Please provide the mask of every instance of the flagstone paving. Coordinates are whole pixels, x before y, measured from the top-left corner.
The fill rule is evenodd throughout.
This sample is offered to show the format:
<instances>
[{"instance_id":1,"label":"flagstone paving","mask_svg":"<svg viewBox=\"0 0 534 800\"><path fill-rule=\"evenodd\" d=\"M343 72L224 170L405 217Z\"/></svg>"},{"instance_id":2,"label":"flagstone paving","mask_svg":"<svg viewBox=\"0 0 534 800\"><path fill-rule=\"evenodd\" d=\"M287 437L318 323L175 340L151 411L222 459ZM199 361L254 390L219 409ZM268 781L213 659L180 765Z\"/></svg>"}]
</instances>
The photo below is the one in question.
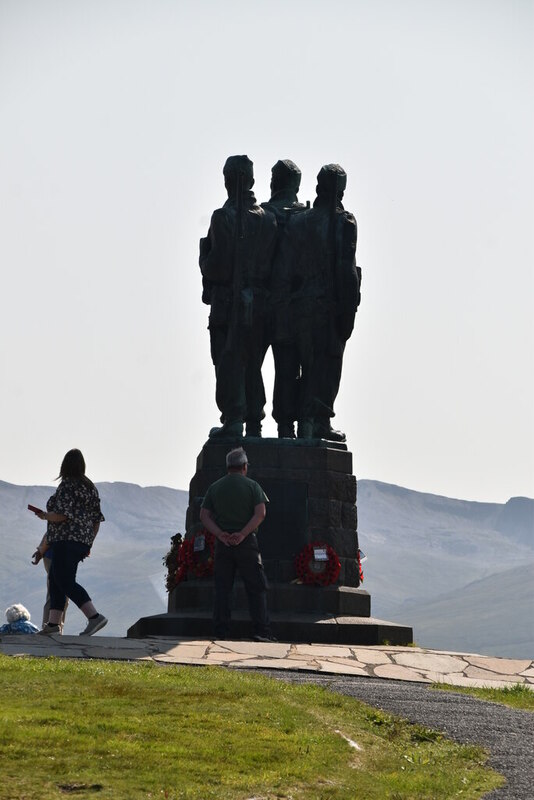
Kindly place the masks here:
<instances>
[{"instance_id":1,"label":"flagstone paving","mask_svg":"<svg viewBox=\"0 0 534 800\"><path fill-rule=\"evenodd\" d=\"M152 661L163 664L224 665L231 668L290 670L336 675L357 676L424 683L446 683L454 686L491 687L505 687L518 682L534 690L534 660L502 658L413 647L326 645L322 644L258 643L250 641L231 641L179 638L149 637L145 639L131 639L100 636L75 636L1 635L0 640L0 653L16 657L26 656L144 661Z\"/></svg>"}]
</instances>

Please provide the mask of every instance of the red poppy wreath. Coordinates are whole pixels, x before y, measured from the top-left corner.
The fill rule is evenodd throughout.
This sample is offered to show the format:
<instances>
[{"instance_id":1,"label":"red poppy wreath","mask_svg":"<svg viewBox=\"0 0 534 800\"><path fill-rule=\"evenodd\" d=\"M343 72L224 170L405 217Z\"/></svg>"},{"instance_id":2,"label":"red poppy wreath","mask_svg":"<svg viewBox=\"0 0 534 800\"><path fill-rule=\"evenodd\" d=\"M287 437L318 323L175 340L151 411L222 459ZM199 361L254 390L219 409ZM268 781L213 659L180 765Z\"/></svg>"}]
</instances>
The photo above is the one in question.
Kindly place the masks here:
<instances>
[{"instance_id":1,"label":"red poppy wreath","mask_svg":"<svg viewBox=\"0 0 534 800\"><path fill-rule=\"evenodd\" d=\"M188 572L193 576L199 578L212 576L214 569L214 558L215 536L207 530L203 529L196 532L191 538L184 541L181 546L178 556L179 570L180 576L179 580L183 580ZM203 537L204 541L203 547L195 548L195 542Z\"/></svg>"},{"instance_id":2,"label":"red poppy wreath","mask_svg":"<svg viewBox=\"0 0 534 800\"><path fill-rule=\"evenodd\" d=\"M339 576L341 565L338 557L335 551L330 545L319 542L314 542L305 546L301 552L297 555L295 562L295 567L297 579L303 583L309 585L327 586L336 582ZM326 554L326 559L322 560L316 559L316 551L319 550Z\"/></svg>"},{"instance_id":3,"label":"red poppy wreath","mask_svg":"<svg viewBox=\"0 0 534 800\"><path fill-rule=\"evenodd\" d=\"M187 565L181 561L181 553L178 553L177 564L176 570L174 574L174 585L177 585L185 579L187 575Z\"/></svg>"}]
</instances>

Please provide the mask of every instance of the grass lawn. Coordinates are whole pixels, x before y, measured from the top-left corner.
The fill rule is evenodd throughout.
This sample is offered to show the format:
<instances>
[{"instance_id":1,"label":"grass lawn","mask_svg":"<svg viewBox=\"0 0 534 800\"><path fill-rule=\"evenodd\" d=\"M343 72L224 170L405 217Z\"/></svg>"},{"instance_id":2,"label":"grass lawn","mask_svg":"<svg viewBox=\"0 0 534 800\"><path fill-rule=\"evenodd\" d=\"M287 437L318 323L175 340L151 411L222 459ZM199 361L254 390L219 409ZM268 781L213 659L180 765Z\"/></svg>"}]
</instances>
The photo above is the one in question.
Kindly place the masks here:
<instances>
[{"instance_id":1,"label":"grass lawn","mask_svg":"<svg viewBox=\"0 0 534 800\"><path fill-rule=\"evenodd\" d=\"M468 694L477 698L507 705L513 708L530 711L534 711L534 690L530 689L524 684L517 683L504 688L474 688L458 687L446 684L433 684L431 688Z\"/></svg>"},{"instance_id":2,"label":"grass lawn","mask_svg":"<svg viewBox=\"0 0 534 800\"><path fill-rule=\"evenodd\" d=\"M436 800L461 796L462 800L477 798L503 782L503 778L485 767L486 755L479 747L456 745L432 731L409 724L350 699L315 686L294 686L258 675L214 667L160 667L152 663L133 664L98 661L0 657L0 799L5 800L30 800L71 797L121 800L141 798L208 800L212 798L244 800L299 799Z\"/></svg>"}]
</instances>

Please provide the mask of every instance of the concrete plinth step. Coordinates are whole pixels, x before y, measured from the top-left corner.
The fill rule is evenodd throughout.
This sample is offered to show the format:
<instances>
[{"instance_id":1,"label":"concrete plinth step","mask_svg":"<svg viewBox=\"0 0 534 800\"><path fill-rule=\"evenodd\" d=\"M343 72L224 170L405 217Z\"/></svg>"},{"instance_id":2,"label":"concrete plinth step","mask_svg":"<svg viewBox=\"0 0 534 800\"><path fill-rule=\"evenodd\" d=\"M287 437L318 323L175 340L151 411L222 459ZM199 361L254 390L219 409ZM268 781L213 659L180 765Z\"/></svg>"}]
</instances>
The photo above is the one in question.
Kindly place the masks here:
<instances>
[{"instance_id":1,"label":"concrete plinth step","mask_svg":"<svg viewBox=\"0 0 534 800\"><path fill-rule=\"evenodd\" d=\"M322 616L307 614L271 613L271 627L273 635L281 641L301 643L343 644L360 645L405 645L413 643L413 629L409 627L371 617L341 616ZM183 609L179 612L167 613L139 619L127 632L128 638L142 638L148 636L172 636L176 637L189 636L211 636L213 629L212 615L197 609ZM252 626L247 615L237 610L232 619L231 635L236 638L252 637Z\"/></svg>"},{"instance_id":2,"label":"concrete plinth step","mask_svg":"<svg viewBox=\"0 0 534 800\"><path fill-rule=\"evenodd\" d=\"M370 617L371 603L369 593L362 589L344 586L313 587L298 584L278 583L270 583L267 597L269 610L272 615L278 614L287 615L287 611L303 614L303 620L313 614L318 618L328 616L343 617L347 616L362 617ZM187 581L179 584L172 592L169 601L169 612L188 613L188 609L201 610L206 616L211 616L214 603L214 581L209 579ZM238 579L234 588L233 600L236 611L247 608L247 597L243 583Z\"/></svg>"}]
</instances>

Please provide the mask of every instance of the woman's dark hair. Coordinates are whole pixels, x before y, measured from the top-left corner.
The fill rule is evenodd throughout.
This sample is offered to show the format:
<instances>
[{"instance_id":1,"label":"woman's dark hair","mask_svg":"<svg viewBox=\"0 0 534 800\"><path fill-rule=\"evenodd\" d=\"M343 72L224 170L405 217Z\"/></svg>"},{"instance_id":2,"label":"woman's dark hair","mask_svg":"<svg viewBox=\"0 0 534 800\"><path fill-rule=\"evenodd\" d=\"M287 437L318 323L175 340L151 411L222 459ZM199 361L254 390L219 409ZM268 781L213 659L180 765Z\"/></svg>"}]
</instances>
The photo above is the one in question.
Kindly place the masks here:
<instances>
[{"instance_id":1,"label":"woman's dark hair","mask_svg":"<svg viewBox=\"0 0 534 800\"><path fill-rule=\"evenodd\" d=\"M78 449L70 449L64 457L61 465L59 478L63 479L68 478L82 481L91 485L93 485L89 478L85 475L86 465L82 452Z\"/></svg>"}]
</instances>

